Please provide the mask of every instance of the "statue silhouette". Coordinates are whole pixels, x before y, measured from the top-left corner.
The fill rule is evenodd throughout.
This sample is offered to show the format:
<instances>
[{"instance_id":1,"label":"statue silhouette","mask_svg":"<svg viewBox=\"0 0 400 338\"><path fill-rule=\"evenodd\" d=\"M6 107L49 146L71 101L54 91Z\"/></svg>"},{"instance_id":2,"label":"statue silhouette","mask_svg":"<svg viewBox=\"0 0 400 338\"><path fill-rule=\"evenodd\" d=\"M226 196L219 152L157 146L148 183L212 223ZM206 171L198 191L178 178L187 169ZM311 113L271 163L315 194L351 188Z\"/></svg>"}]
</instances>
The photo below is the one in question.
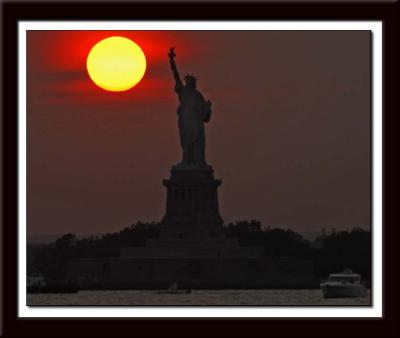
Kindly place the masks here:
<instances>
[{"instance_id":1,"label":"statue silhouette","mask_svg":"<svg viewBox=\"0 0 400 338\"><path fill-rule=\"evenodd\" d=\"M182 83L175 61L175 48L171 48L168 55L175 82L175 92L177 93L180 105L177 110L180 141L183 152L182 161L175 167L182 168L197 168L208 167L205 158L205 135L204 124L210 120L211 114L211 101L205 101L203 96L197 89L196 78L189 74L184 77L185 84Z\"/></svg>"}]
</instances>

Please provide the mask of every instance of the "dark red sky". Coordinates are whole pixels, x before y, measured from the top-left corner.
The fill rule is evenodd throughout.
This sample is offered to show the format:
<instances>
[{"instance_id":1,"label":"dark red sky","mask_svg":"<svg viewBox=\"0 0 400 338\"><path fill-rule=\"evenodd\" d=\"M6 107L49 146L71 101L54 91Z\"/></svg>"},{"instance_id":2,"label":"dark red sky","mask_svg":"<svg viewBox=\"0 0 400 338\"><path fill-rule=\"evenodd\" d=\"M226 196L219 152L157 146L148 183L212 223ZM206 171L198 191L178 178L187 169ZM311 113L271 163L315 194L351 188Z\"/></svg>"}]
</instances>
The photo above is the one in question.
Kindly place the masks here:
<instances>
[{"instance_id":1,"label":"dark red sky","mask_svg":"<svg viewBox=\"0 0 400 338\"><path fill-rule=\"evenodd\" d=\"M199 90L212 101L214 110L211 122L207 126L207 159L223 182L220 191L220 212L225 221L255 218L268 225L294 229L300 231L317 231L324 227L348 228L353 226L370 227L370 34L366 32L338 32L177 31L117 32L85 31L30 31L28 35L27 57L28 185L28 236L71 232L85 234L116 231L138 220L160 220L164 214L165 194L161 179L169 177L169 168L180 160L176 110L177 102L167 56L169 47L176 46L178 66L182 74L193 71L199 78ZM87 76L85 64L87 52L98 41L113 34L131 38L143 48L149 64L142 83L127 92L111 93L96 87Z\"/></svg>"}]
</instances>

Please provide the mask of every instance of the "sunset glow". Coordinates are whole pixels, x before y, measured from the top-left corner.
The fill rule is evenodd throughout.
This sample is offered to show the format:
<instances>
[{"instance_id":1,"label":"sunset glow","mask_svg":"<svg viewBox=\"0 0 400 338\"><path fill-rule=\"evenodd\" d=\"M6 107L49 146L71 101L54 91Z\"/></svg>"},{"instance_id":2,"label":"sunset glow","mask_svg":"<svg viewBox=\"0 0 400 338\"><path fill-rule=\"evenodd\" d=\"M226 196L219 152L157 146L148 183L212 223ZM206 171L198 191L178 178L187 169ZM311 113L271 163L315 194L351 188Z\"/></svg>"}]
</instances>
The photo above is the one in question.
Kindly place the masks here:
<instances>
[{"instance_id":1,"label":"sunset glow","mask_svg":"<svg viewBox=\"0 0 400 338\"><path fill-rule=\"evenodd\" d=\"M140 82L144 75L146 70L146 59L142 49L134 42L130 39L118 36L114 36L102 40L95 45L90 51L87 58L87 70L90 77L96 85L105 90L116 92L129 90Z\"/></svg>"}]
</instances>

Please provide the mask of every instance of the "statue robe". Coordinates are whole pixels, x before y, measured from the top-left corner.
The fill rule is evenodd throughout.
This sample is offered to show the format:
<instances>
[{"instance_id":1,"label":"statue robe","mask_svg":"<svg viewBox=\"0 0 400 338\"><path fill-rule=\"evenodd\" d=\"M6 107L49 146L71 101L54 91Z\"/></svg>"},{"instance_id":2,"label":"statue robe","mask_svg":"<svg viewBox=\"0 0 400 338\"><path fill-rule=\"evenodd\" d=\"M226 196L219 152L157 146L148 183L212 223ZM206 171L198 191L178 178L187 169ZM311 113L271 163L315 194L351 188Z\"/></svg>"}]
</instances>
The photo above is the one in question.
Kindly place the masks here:
<instances>
[{"instance_id":1,"label":"statue robe","mask_svg":"<svg viewBox=\"0 0 400 338\"><path fill-rule=\"evenodd\" d=\"M211 110L205 101L201 93L197 89L188 87L181 85L177 85L175 88L179 98L180 104L177 112L179 117L178 122L180 137L180 141L183 151L183 157L182 164L201 166L206 164L205 159L205 137L204 122L208 122L211 114Z\"/></svg>"}]
</instances>

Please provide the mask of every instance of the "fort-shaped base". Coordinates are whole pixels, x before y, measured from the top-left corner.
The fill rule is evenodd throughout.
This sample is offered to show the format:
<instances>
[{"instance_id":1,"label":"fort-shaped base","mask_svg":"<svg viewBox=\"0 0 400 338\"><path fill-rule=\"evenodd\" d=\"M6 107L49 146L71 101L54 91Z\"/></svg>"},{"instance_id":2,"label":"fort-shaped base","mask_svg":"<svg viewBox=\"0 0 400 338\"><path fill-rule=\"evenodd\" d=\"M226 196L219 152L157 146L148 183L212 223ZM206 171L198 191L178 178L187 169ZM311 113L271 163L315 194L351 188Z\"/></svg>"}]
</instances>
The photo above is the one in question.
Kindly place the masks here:
<instances>
[{"instance_id":1,"label":"fort-shaped base","mask_svg":"<svg viewBox=\"0 0 400 338\"><path fill-rule=\"evenodd\" d=\"M290 288L303 286L309 288L318 286L318 280L313 276L311 259L266 257L263 247L239 247L237 239L225 238L222 219L219 214L217 189L222 181L214 179L213 170L210 166L202 168L197 167L189 168L174 166L171 171L171 178L163 181L167 191L167 208L161 227L160 238L149 239L146 246L138 247L121 247L120 257L71 259L69 265L69 279L79 282L81 288L106 289L146 289L167 288L173 283L178 283L180 287L205 289L206 288L266 288L271 287Z\"/></svg>"}]
</instances>

